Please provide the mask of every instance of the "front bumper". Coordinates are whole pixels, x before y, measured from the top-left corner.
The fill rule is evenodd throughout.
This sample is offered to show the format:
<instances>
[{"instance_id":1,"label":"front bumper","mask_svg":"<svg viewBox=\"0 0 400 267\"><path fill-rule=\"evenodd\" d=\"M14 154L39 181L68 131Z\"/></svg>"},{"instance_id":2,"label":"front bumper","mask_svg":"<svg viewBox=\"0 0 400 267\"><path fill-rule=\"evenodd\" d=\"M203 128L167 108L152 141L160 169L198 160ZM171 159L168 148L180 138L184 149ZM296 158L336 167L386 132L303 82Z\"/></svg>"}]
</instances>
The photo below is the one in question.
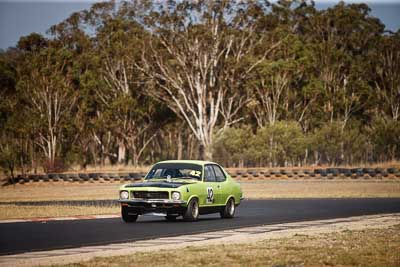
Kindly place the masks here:
<instances>
[{"instance_id":1,"label":"front bumper","mask_svg":"<svg viewBox=\"0 0 400 267\"><path fill-rule=\"evenodd\" d=\"M121 200L121 199L117 201L120 202L122 207L128 208L129 213L138 214L140 215L148 213L161 213L166 215L169 214L180 215L184 213L186 209L187 202L182 200L158 199L137 199Z\"/></svg>"},{"instance_id":2,"label":"front bumper","mask_svg":"<svg viewBox=\"0 0 400 267\"><path fill-rule=\"evenodd\" d=\"M178 200L162 199L129 199L123 200L125 199L119 199L118 202L123 203L129 203L127 204L136 203L157 203L166 204L164 203L173 204L186 204L187 202L182 200Z\"/></svg>"}]
</instances>

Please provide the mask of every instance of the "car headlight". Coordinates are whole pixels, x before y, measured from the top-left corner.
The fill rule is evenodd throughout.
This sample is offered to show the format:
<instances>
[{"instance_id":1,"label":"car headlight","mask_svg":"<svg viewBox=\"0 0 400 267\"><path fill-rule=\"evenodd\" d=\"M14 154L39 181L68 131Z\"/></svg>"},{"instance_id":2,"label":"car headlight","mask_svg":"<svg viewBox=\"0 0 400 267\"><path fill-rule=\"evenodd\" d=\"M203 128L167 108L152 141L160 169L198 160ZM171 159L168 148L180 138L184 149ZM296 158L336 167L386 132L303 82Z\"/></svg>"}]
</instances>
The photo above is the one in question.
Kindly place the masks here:
<instances>
[{"instance_id":1,"label":"car headlight","mask_svg":"<svg viewBox=\"0 0 400 267\"><path fill-rule=\"evenodd\" d=\"M172 195L172 199L175 200L179 200L181 196L179 192L173 192Z\"/></svg>"},{"instance_id":2,"label":"car headlight","mask_svg":"<svg viewBox=\"0 0 400 267\"><path fill-rule=\"evenodd\" d=\"M129 194L128 191L121 191L120 194L120 199L128 199L129 198Z\"/></svg>"}]
</instances>

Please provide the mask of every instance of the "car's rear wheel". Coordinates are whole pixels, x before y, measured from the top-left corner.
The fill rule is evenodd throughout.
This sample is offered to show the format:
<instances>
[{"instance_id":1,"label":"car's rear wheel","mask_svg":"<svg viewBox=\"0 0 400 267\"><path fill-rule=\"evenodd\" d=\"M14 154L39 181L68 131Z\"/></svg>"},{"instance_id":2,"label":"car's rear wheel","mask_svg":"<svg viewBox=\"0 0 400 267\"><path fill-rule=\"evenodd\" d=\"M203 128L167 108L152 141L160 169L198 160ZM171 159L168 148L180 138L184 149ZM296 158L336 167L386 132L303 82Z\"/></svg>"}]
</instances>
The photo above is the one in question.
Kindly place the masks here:
<instances>
[{"instance_id":1,"label":"car's rear wheel","mask_svg":"<svg viewBox=\"0 0 400 267\"><path fill-rule=\"evenodd\" d=\"M199 215L199 206L198 201L196 198L192 198L188 204L187 208L184 215L183 214L183 219L186 221L195 221L198 219Z\"/></svg>"},{"instance_id":2,"label":"car's rear wheel","mask_svg":"<svg viewBox=\"0 0 400 267\"><path fill-rule=\"evenodd\" d=\"M230 198L227 203L226 205L220 213L221 218L233 218L235 214L235 203L233 198Z\"/></svg>"},{"instance_id":3,"label":"car's rear wheel","mask_svg":"<svg viewBox=\"0 0 400 267\"><path fill-rule=\"evenodd\" d=\"M135 214L131 214L128 207L121 207L121 216L123 221L127 223L137 222L136 221L139 215Z\"/></svg>"}]
</instances>

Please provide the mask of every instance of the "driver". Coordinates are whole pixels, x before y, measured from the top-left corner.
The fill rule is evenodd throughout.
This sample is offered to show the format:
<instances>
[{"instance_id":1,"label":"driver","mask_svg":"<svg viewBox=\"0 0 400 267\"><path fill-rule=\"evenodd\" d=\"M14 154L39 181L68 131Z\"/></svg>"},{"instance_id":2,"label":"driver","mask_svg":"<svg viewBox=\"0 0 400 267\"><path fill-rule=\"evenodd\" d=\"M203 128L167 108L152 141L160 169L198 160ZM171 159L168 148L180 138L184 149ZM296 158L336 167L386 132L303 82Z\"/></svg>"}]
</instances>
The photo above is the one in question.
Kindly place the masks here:
<instances>
[{"instance_id":1,"label":"driver","mask_svg":"<svg viewBox=\"0 0 400 267\"><path fill-rule=\"evenodd\" d=\"M173 178L183 177L183 175L180 171L179 169L166 169L163 176L166 177L169 175L172 179Z\"/></svg>"}]
</instances>

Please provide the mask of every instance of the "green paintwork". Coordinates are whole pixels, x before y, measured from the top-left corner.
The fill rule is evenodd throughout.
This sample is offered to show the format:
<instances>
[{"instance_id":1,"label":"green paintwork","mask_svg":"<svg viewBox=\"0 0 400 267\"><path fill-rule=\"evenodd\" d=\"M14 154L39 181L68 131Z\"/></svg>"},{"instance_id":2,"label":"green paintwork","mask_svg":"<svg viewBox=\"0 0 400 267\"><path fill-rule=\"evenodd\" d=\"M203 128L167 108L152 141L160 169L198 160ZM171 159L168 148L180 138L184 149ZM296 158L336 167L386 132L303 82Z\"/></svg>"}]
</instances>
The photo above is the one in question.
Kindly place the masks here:
<instances>
[{"instance_id":1,"label":"green paintwork","mask_svg":"<svg viewBox=\"0 0 400 267\"><path fill-rule=\"evenodd\" d=\"M170 160L159 162L160 163L187 163L199 165L202 167L202 174L201 181L197 181L191 180L191 184L185 184L179 187L175 188L147 187L135 187L131 188L124 185L120 187L120 191L128 191L130 196L132 195L131 191L149 191L153 192L157 191L169 192L170 200L171 198L172 192L180 192L181 196L181 200L188 202L195 197L199 199L199 207L225 206L229 198L234 198L235 204L239 206L242 196L242 191L239 183L238 183L217 163L207 161L191 160ZM212 165L218 165L224 172L226 180L221 182L210 182L204 181L204 167L209 164ZM214 198L212 203L207 201L208 188L212 187L214 194ZM174 183L180 181L179 179L174 179ZM182 182L187 182L186 180L182 180ZM150 182L145 180L145 183ZM151 181L155 181L153 178ZM157 181L161 181L158 178Z\"/></svg>"}]
</instances>

